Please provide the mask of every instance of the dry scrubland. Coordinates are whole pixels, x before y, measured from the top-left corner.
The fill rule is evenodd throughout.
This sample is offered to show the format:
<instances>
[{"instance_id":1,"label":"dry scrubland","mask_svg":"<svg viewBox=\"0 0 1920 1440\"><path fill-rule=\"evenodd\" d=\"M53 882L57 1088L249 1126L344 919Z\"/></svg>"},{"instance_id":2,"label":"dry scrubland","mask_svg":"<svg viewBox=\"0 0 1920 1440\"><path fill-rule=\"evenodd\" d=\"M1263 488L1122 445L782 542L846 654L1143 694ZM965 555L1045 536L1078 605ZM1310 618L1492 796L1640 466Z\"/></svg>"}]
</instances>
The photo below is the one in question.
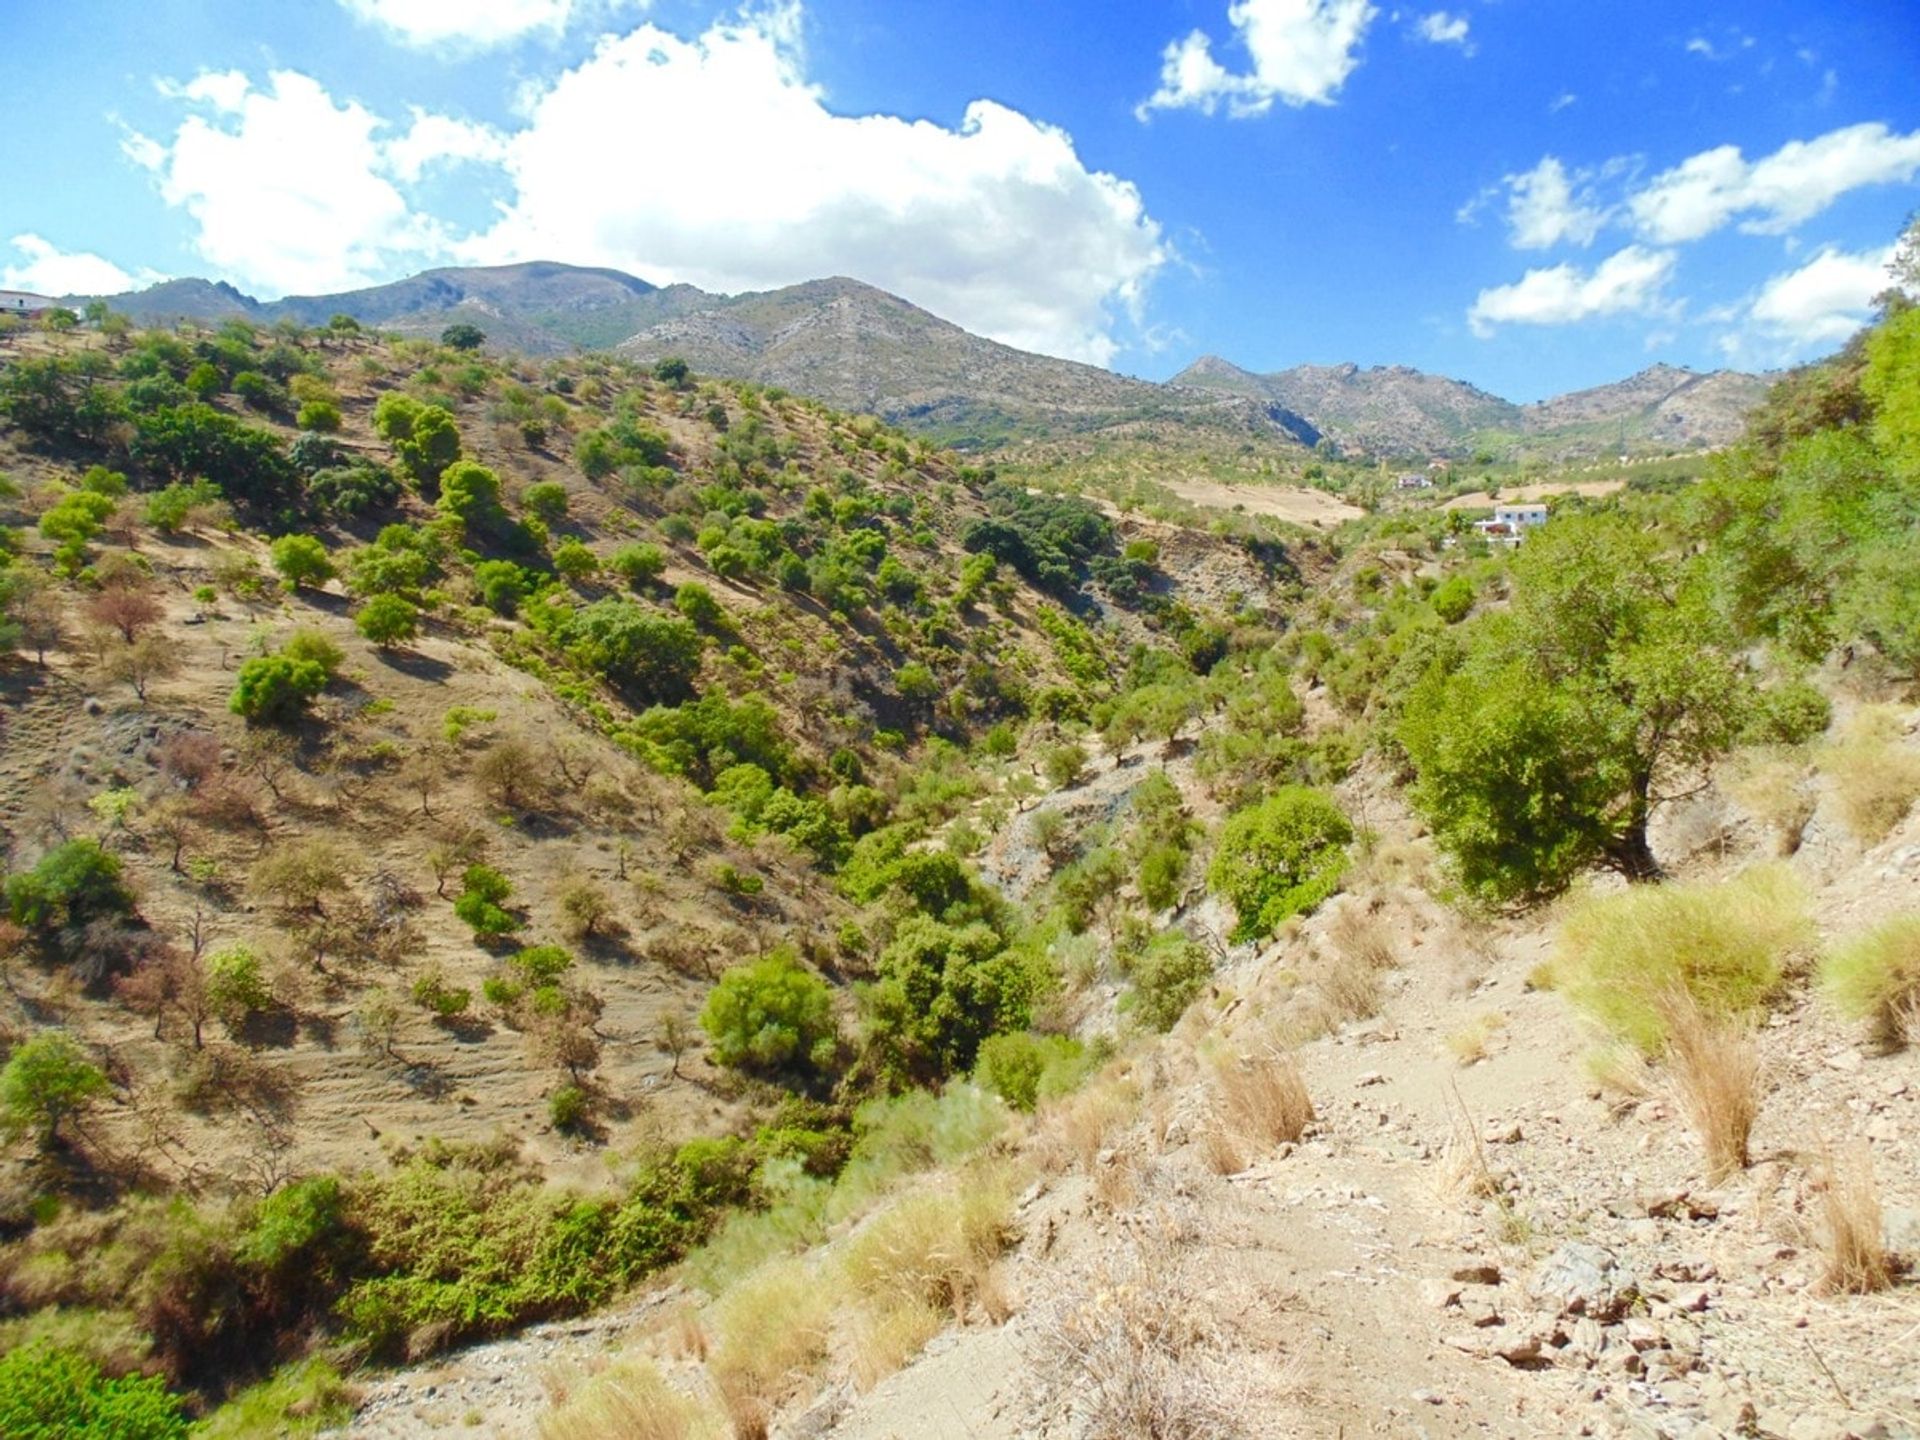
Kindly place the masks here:
<instances>
[{"instance_id":1,"label":"dry scrubland","mask_svg":"<svg viewBox=\"0 0 1920 1440\"><path fill-rule=\"evenodd\" d=\"M181 337L221 359L288 366L287 403L228 372L207 381L215 408L295 447L290 402L338 407L338 465L156 521L159 385L81 435L0 429L14 559L0 813L10 838L1 1105L14 1130L0 1214L0 1399L172 1407L139 1436L260 1434L717 1437L1425 1435L1898 1436L1920 1433L1913 1265L1920 1251L1920 721L1899 561L1912 535L1919 366L1892 342L1782 387L1745 448L1699 486L1580 496L1514 555L1492 555L1417 497L1320 536L1177 500L1176 474L1131 478L1124 511L1006 484L886 429L772 392L585 360L535 365L337 331ZM150 337L11 334L10 362L101 353L121 375ZM462 459L418 475L434 424L395 436L391 394L445 406ZM234 711L276 655L315 692L280 715ZM378 583L421 544L437 573ZM359 511L323 501L402 475ZM86 467L124 454L136 494ZM417 632L382 634L378 597Z\"/></svg>"}]
</instances>

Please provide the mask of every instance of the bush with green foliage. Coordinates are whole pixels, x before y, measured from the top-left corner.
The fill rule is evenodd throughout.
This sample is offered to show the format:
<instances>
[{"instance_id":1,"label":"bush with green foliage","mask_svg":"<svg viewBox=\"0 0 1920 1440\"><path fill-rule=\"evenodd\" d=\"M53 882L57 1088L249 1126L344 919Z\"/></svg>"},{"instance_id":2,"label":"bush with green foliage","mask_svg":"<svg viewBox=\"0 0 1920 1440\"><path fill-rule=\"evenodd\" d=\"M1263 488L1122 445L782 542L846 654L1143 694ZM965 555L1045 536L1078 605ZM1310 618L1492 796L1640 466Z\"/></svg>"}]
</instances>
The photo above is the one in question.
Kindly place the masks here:
<instances>
[{"instance_id":1,"label":"bush with green foliage","mask_svg":"<svg viewBox=\"0 0 1920 1440\"><path fill-rule=\"evenodd\" d=\"M187 481L202 476L216 479L229 499L262 505L280 496L294 480L294 469L277 437L202 403L162 408L138 418L130 451L138 466L169 479Z\"/></svg>"},{"instance_id":2,"label":"bush with green foliage","mask_svg":"<svg viewBox=\"0 0 1920 1440\"><path fill-rule=\"evenodd\" d=\"M277 539L269 546L272 564L281 577L296 590L308 585L320 586L333 577L335 570L324 544L315 537L302 534L288 534Z\"/></svg>"},{"instance_id":3,"label":"bush with green foliage","mask_svg":"<svg viewBox=\"0 0 1920 1440\"><path fill-rule=\"evenodd\" d=\"M278 654L251 658L241 663L228 709L251 723L266 724L288 723L299 718L328 682L327 670L319 663Z\"/></svg>"},{"instance_id":4,"label":"bush with green foliage","mask_svg":"<svg viewBox=\"0 0 1920 1440\"><path fill-rule=\"evenodd\" d=\"M599 558L591 548L577 539L568 538L553 548L551 559L554 570L569 582L586 582L599 573L600 565Z\"/></svg>"},{"instance_id":5,"label":"bush with green foliage","mask_svg":"<svg viewBox=\"0 0 1920 1440\"><path fill-rule=\"evenodd\" d=\"M1428 599L1436 614L1449 625L1456 624L1465 619L1472 609L1474 601L1474 591L1472 583L1465 575L1456 573L1441 582Z\"/></svg>"},{"instance_id":6,"label":"bush with green foliage","mask_svg":"<svg viewBox=\"0 0 1920 1440\"><path fill-rule=\"evenodd\" d=\"M13 923L47 943L66 932L77 934L96 921L116 919L132 913L134 899L123 880L120 860L93 839L80 838L61 843L46 852L31 869L7 877L5 891L8 913Z\"/></svg>"},{"instance_id":7,"label":"bush with green foliage","mask_svg":"<svg viewBox=\"0 0 1920 1440\"><path fill-rule=\"evenodd\" d=\"M510 882L498 871L482 863L468 866L462 877L462 892L455 902L454 911L457 917L472 928L476 939L493 938L509 934L520 927L520 921L503 907L511 892Z\"/></svg>"},{"instance_id":8,"label":"bush with green foliage","mask_svg":"<svg viewBox=\"0 0 1920 1440\"><path fill-rule=\"evenodd\" d=\"M161 534L173 534L185 526L195 509L209 509L220 504L223 496L219 486L203 478L197 478L191 482L173 482L148 496L145 505L145 522Z\"/></svg>"},{"instance_id":9,"label":"bush with green foliage","mask_svg":"<svg viewBox=\"0 0 1920 1440\"><path fill-rule=\"evenodd\" d=\"M1056 1098L1078 1088L1094 1064L1084 1045L1072 1036L1040 1035L1026 1030L995 1035L981 1043L974 1072L975 1082L1002 1098L1014 1109L1031 1112L1040 1101Z\"/></svg>"},{"instance_id":10,"label":"bush with green foliage","mask_svg":"<svg viewBox=\"0 0 1920 1440\"><path fill-rule=\"evenodd\" d=\"M644 543L622 546L608 557L607 567L636 589L658 579L665 567L666 560L664 551L657 545Z\"/></svg>"},{"instance_id":11,"label":"bush with green foliage","mask_svg":"<svg viewBox=\"0 0 1920 1440\"><path fill-rule=\"evenodd\" d=\"M1348 865L1347 847L1354 837L1351 825L1329 797L1308 787L1284 786L1264 800L1229 817L1222 827L1208 875L1210 886L1235 906L1238 918L1236 941L1268 937L1288 917L1311 910L1335 891Z\"/></svg>"},{"instance_id":12,"label":"bush with green foliage","mask_svg":"<svg viewBox=\"0 0 1920 1440\"><path fill-rule=\"evenodd\" d=\"M549 525L556 524L567 516L569 505L568 493L564 485L549 481L528 485L521 495L521 503L528 512Z\"/></svg>"},{"instance_id":13,"label":"bush with green foliage","mask_svg":"<svg viewBox=\"0 0 1920 1440\"><path fill-rule=\"evenodd\" d=\"M483 560L474 566L473 578L483 603L497 613L506 616L514 615L532 587L530 578L525 570L511 560Z\"/></svg>"},{"instance_id":14,"label":"bush with green foliage","mask_svg":"<svg viewBox=\"0 0 1920 1440\"><path fill-rule=\"evenodd\" d=\"M343 418L338 403L328 399L313 399L302 404L297 412L296 423L302 430L327 434L337 432L341 427Z\"/></svg>"},{"instance_id":15,"label":"bush with green foliage","mask_svg":"<svg viewBox=\"0 0 1920 1440\"><path fill-rule=\"evenodd\" d=\"M418 609L403 597L393 594L379 594L371 597L361 606L355 618L356 627L362 637L384 649L407 642L415 637L418 627Z\"/></svg>"},{"instance_id":16,"label":"bush with green foliage","mask_svg":"<svg viewBox=\"0 0 1920 1440\"><path fill-rule=\"evenodd\" d=\"M170 1393L161 1378L135 1375L109 1378L85 1355L40 1344L27 1344L0 1356L0 1432L13 1440L184 1440L190 1430L181 1398Z\"/></svg>"},{"instance_id":17,"label":"bush with green foliage","mask_svg":"<svg viewBox=\"0 0 1920 1440\"><path fill-rule=\"evenodd\" d=\"M1046 988L1047 976L1031 955L1007 948L1000 934L980 921L954 926L919 914L902 920L880 958L877 979L862 992L865 1052L862 1063L889 1084L928 1083L971 1069L980 1045L993 1034L1027 1027L1034 1002Z\"/></svg>"},{"instance_id":18,"label":"bush with green foliage","mask_svg":"<svg viewBox=\"0 0 1920 1440\"><path fill-rule=\"evenodd\" d=\"M16 1046L0 1073L0 1126L10 1138L31 1134L41 1149L51 1149L59 1140L63 1123L86 1112L110 1088L105 1074L68 1035L57 1032L40 1034Z\"/></svg>"},{"instance_id":19,"label":"bush with green foliage","mask_svg":"<svg viewBox=\"0 0 1920 1440\"><path fill-rule=\"evenodd\" d=\"M833 1069L840 1041L830 990L826 983L802 965L792 947L780 947L754 962L728 970L710 993L699 1020L710 1040L717 1063L770 1076L785 1072L823 1074Z\"/></svg>"},{"instance_id":20,"label":"bush with green foliage","mask_svg":"<svg viewBox=\"0 0 1920 1440\"><path fill-rule=\"evenodd\" d=\"M1172 1028L1213 979L1213 962L1205 947L1179 930L1169 930L1155 937L1129 965L1127 971L1132 989L1124 1002L1135 1020L1149 1030L1164 1033Z\"/></svg>"},{"instance_id":21,"label":"bush with green foliage","mask_svg":"<svg viewBox=\"0 0 1920 1440\"><path fill-rule=\"evenodd\" d=\"M560 629L560 639L576 661L640 703L672 703L687 697L698 671L703 643L699 630L684 618L659 616L628 600L609 596L568 615Z\"/></svg>"},{"instance_id":22,"label":"bush with green foliage","mask_svg":"<svg viewBox=\"0 0 1920 1440\"><path fill-rule=\"evenodd\" d=\"M440 337L442 344L456 350L470 351L479 349L485 342L485 333L472 323L458 322L444 328Z\"/></svg>"}]
</instances>

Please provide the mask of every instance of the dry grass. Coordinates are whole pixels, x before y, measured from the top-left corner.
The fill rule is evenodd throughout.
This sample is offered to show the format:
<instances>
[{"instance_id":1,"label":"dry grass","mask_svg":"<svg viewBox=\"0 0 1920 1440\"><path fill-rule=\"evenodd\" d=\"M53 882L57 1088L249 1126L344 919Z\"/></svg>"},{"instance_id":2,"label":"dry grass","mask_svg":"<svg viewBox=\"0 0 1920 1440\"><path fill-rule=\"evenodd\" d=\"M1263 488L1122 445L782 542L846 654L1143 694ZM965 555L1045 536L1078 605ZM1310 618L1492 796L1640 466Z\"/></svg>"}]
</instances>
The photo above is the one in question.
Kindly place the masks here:
<instances>
[{"instance_id":1,"label":"dry grass","mask_svg":"<svg viewBox=\"0 0 1920 1440\"><path fill-rule=\"evenodd\" d=\"M941 1309L910 1298L880 1307L859 1306L853 1318L848 1339L853 1377L856 1385L863 1392L905 1366L944 1328L948 1317Z\"/></svg>"},{"instance_id":2,"label":"dry grass","mask_svg":"<svg viewBox=\"0 0 1920 1440\"><path fill-rule=\"evenodd\" d=\"M1317 1116L1300 1070L1291 1056L1270 1045L1251 1056L1221 1065L1214 1080L1222 1114L1236 1132L1265 1148L1284 1143L1297 1143Z\"/></svg>"},{"instance_id":3,"label":"dry grass","mask_svg":"<svg viewBox=\"0 0 1920 1440\"><path fill-rule=\"evenodd\" d=\"M1870 1154L1863 1144L1853 1148L1841 1163L1829 1156L1822 1173L1820 1241L1825 1263L1821 1286L1830 1293L1870 1293L1890 1286L1899 1268L1885 1243L1884 1220Z\"/></svg>"},{"instance_id":4,"label":"dry grass","mask_svg":"<svg viewBox=\"0 0 1920 1440\"><path fill-rule=\"evenodd\" d=\"M1199 1141L1202 1155L1210 1170L1222 1176L1240 1173L1246 1166L1246 1157L1236 1138L1228 1127L1211 1118L1201 1131Z\"/></svg>"},{"instance_id":5,"label":"dry grass","mask_svg":"<svg viewBox=\"0 0 1920 1440\"><path fill-rule=\"evenodd\" d=\"M1337 955L1352 964L1372 970L1392 969L1398 962L1386 924L1380 912L1378 902L1364 905L1351 900L1341 907L1328 926L1327 939Z\"/></svg>"},{"instance_id":6,"label":"dry grass","mask_svg":"<svg viewBox=\"0 0 1920 1440\"><path fill-rule=\"evenodd\" d=\"M1138 1105L1138 1091L1128 1080L1108 1078L1096 1082L1054 1104L1043 1106L1039 1141L1036 1150L1043 1166L1051 1173L1059 1173L1076 1164L1090 1175L1113 1133L1131 1119Z\"/></svg>"},{"instance_id":7,"label":"dry grass","mask_svg":"<svg viewBox=\"0 0 1920 1440\"><path fill-rule=\"evenodd\" d=\"M1758 1052L1749 1029L1742 1022L1710 1018L1687 994L1678 991L1663 1008L1668 1039L1666 1057L1675 1103L1687 1118L1701 1145L1709 1181L1717 1185L1749 1164L1749 1140L1760 1109L1761 1070Z\"/></svg>"},{"instance_id":8,"label":"dry grass","mask_svg":"<svg viewBox=\"0 0 1920 1440\"><path fill-rule=\"evenodd\" d=\"M1485 1012L1475 1018L1465 1026L1449 1034L1444 1041L1445 1048L1462 1067L1470 1066L1488 1057L1493 1039L1504 1030L1508 1022L1505 1016L1497 1012Z\"/></svg>"},{"instance_id":9,"label":"dry grass","mask_svg":"<svg viewBox=\"0 0 1920 1440\"><path fill-rule=\"evenodd\" d=\"M620 1361L585 1386L579 1394L541 1418L538 1427L541 1440L604 1440L615 1435L624 1440L717 1440L723 1432L718 1418L709 1407L673 1388L650 1361L637 1357Z\"/></svg>"},{"instance_id":10,"label":"dry grass","mask_svg":"<svg viewBox=\"0 0 1920 1440\"><path fill-rule=\"evenodd\" d=\"M1835 950L1819 966L1819 979L1826 996L1844 1014L1868 1022L1874 1040L1883 1051L1898 1050L1920 1030L1920 912L1893 917Z\"/></svg>"},{"instance_id":11,"label":"dry grass","mask_svg":"<svg viewBox=\"0 0 1920 1440\"><path fill-rule=\"evenodd\" d=\"M823 1283L817 1268L799 1259L770 1263L735 1286L711 1308L709 1324L715 1342L709 1368L739 1440L763 1434L773 1412L825 1362L834 1302L832 1287Z\"/></svg>"},{"instance_id":12,"label":"dry grass","mask_svg":"<svg viewBox=\"0 0 1920 1440\"><path fill-rule=\"evenodd\" d=\"M1863 843L1873 845L1884 839L1906 816L1920 796L1920 752L1899 742L1900 724L1897 713L1886 707L1871 707L1858 713L1839 740L1820 751L1819 766L1829 778L1843 822Z\"/></svg>"},{"instance_id":13,"label":"dry grass","mask_svg":"<svg viewBox=\"0 0 1920 1440\"><path fill-rule=\"evenodd\" d=\"M910 1300L964 1319L982 1298L989 1272L1012 1240L1013 1173L1004 1166L979 1166L945 1180L941 1187L909 1194L872 1218L848 1241L842 1263L843 1273L856 1292L885 1311Z\"/></svg>"},{"instance_id":14,"label":"dry grass","mask_svg":"<svg viewBox=\"0 0 1920 1440\"><path fill-rule=\"evenodd\" d=\"M1242 1431L1229 1402L1231 1382L1218 1363L1205 1295L1165 1250L1150 1250L1116 1259L1103 1268L1088 1287L1064 1294L1042 1315L1033 1335L1037 1372L1051 1378L1061 1397L1070 1403L1085 1440L1210 1440Z\"/></svg>"},{"instance_id":15,"label":"dry grass","mask_svg":"<svg viewBox=\"0 0 1920 1440\"><path fill-rule=\"evenodd\" d=\"M1725 883L1642 885L1574 905L1564 922L1549 977L1610 1036L1653 1056L1663 1051L1668 997L1682 990L1711 1018L1747 1018L1762 1010L1792 965L1811 945L1813 933L1805 890L1782 864L1753 866Z\"/></svg>"}]
</instances>

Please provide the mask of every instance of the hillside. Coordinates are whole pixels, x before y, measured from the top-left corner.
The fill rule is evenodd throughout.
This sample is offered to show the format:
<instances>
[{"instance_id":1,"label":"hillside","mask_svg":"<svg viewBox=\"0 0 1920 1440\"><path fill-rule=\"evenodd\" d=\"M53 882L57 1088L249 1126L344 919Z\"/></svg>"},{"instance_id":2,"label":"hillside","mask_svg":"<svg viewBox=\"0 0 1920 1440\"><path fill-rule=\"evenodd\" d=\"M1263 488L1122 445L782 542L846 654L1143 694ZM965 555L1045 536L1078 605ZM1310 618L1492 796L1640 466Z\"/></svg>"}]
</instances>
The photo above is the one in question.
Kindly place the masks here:
<instances>
[{"instance_id":1,"label":"hillside","mask_svg":"<svg viewBox=\"0 0 1920 1440\"><path fill-rule=\"evenodd\" d=\"M1658 364L1628 379L1522 406L1458 381L1402 367L1304 366L1268 374L1253 374L1209 355L1174 377L1168 384L1262 398L1297 412L1344 449L1396 459L1424 454L1461 458L1484 450L1499 458L1562 461L1618 454L1664 453L1717 448L1739 437L1748 414L1766 394L1766 379L1729 370L1703 375L1677 367Z\"/></svg>"}]
</instances>

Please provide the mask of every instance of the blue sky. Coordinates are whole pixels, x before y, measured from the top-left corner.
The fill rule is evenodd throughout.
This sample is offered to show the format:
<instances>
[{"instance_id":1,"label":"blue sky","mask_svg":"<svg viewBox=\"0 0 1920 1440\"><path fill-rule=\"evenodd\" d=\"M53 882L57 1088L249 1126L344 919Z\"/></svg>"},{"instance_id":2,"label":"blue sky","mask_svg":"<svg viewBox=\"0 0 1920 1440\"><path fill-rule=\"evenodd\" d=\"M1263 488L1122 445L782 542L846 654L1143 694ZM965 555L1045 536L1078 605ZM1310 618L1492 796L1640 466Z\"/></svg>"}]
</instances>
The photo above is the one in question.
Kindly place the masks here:
<instances>
[{"instance_id":1,"label":"blue sky","mask_svg":"<svg viewBox=\"0 0 1920 1440\"><path fill-rule=\"evenodd\" d=\"M1774 367L1831 350L1866 314L1893 239L1920 196L1920 17L1910 0L1749 4L1472 0L1399 8L1372 0L1127 0L1039 5L1002 0L773 0L740 8L671 0L321 0L271 6L228 0L12 0L5 37L15 63L0 94L0 285L83 292L173 275L212 275L263 297L376 283L431 266L541 257L622 267L649 279L732 291L849 273L1007 342L1161 379L1207 352L1257 370L1348 360L1443 371L1520 401L1618 377L1653 362Z\"/></svg>"}]
</instances>

